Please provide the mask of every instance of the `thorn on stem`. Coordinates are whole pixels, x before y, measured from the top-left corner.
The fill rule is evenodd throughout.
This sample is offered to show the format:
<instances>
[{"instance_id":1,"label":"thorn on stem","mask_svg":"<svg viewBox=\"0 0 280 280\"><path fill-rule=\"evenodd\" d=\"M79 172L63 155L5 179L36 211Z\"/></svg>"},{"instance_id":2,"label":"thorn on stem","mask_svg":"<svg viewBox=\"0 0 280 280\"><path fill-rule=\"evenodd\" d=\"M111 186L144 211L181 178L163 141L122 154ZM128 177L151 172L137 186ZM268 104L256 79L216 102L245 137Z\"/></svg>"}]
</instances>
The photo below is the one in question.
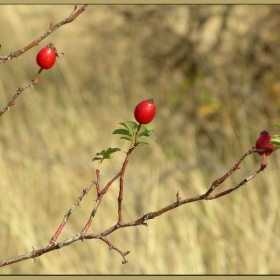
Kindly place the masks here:
<instances>
[{"instance_id":1,"label":"thorn on stem","mask_svg":"<svg viewBox=\"0 0 280 280\"><path fill-rule=\"evenodd\" d=\"M179 195L179 190L176 195L177 201L177 203L180 203L181 201L181 197Z\"/></svg>"}]
</instances>

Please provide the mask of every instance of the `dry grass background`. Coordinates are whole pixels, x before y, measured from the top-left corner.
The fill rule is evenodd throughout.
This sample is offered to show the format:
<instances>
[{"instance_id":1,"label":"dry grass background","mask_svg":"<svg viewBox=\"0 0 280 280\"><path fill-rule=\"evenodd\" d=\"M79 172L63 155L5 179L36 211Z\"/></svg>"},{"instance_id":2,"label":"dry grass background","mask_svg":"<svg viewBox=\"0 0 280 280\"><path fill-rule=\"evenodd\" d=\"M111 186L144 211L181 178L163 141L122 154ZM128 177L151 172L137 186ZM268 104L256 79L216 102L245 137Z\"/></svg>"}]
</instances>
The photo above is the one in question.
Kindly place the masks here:
<instances>
[{"instance_id":1,"label":"dry grass background","mask_svg":"<svg viewBox=\"0 0 280 280\"><path fill-rule=\"evenodd\" d=\"M0 260L6 259L46 246L65 214L83 189L94 179L96 164L91 161L95 153L110 146L127 150L128 144L111 134L121 121L133 120L133 107L143 99L154 97L157 103L157 115L153 122L158 140L136 150L129 164L125 180L124 209L124 220L129 221L174 202L178 189L182 198L204 193L214 180L230 169L244 152L254 144L256 138L264 128L273 133L278 132L271 126L279 121L279 38L279 6L231 6L228 15L226 6L90 6L75 21L60 28L38 46L17 58L0 66L0 101L3 108L19 86L27 84L39 70L35 58L40 47L52 42L64 55L51 70L42 72L40 83L20 96L11 110L1 117L0 175ZM269 166L265 171L236 192L217 200L197 202L179 208L148 222L148 227L128 228L114 232L108 239L123 251L130 250L127 264L122 266L120 255L98 240L78 242L62 249L60 254L52 252L39 257L34 266L33 259L1 268L1 274L53 274L239 274L280 273L279 262L280 247L279 172L280 156L276 153L268 158ZM5 55L28 44L46 31L51 22L56 23L67 17L72 11L72 6L16 6L1 6L0 31L1 55ZM118 185L114 184L104 198L89 232L98 233L116 223ZM90 214L95 198L95 191L91 190L70 218L59 240L72 236L83 228ZM233 186L259 168L261 158L257 155L246 158L241 169L218 188L222 190ZM100 180L104 185L120 168L125 154L117 153L113 160L104 162ZM222 17L227 14L227 25L219 39Z\"/></svg>"}]
</instances>

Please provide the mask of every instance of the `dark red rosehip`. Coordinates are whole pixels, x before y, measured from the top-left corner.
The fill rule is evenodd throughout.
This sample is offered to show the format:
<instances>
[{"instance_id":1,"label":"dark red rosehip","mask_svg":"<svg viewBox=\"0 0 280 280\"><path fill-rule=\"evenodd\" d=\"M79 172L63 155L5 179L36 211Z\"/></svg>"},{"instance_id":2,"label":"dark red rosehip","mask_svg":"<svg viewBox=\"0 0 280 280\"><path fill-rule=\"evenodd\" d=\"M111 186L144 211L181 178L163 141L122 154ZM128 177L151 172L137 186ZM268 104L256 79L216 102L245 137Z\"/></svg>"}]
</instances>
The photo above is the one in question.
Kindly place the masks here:
<instances>
[{"instance_id":1,"label":"dark red rosehip","mask_svg":"<svg viewBox=\"0 0 280 280\"><path fill-rule=\"evenodd\" d=\"M153 119L155 115L156 111L156 107L153 99L149 99L141 102L135 107L134 114L136 121L141 124L146 124L150 123Z\"/></svg>"},{"instance_id":2,"label":"dark red rosehip","mask_svg":"<svg viewBox=\"0 0 280 280\"><path fill-rule=\"evenodd\" d=\"M50 69L54 64L56 60L56 54L54 50L51 46L47 46L43 48L38 52L36 59L37 63L41 68L46 69Z\"/></svg>"},{"instance_id":3,"label":"dark red rosehip","mask_svg":"<svg viewBox=\"0 0 280 280\"><path fill-rule=\"evenodd\" d=\"M268 132L264 130L264 131L261 132L257 140L256 141L255 148L258 149L262 149L271 148L271 150L274 146L274 144L270 144L270 142L272 138ZM268 152L264 153L265 152L261 152L257 153L260 155L264 155L265 154L267 156L271 155L272 152Z\"/></svg>"}]
</instances>

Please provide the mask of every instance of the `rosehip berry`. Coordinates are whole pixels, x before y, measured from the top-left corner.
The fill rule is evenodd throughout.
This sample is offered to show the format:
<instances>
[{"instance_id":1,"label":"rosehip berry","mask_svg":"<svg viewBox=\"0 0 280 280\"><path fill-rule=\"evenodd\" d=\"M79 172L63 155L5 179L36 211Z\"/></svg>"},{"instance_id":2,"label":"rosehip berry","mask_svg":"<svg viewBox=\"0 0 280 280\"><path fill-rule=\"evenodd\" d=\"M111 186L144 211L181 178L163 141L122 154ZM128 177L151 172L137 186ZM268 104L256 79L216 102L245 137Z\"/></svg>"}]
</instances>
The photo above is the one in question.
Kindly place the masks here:
<instances>
[{"instance_id":1,"label":"rosehip berry","mask_svg":"<svg viewBox=\"0 0 280 280\"><path fill-rule=\"evenodd\" d=\"M52 48L52 44L49 45L41 49L38 53L36 59L37 63L41 68L46 69L50 69L54 64L56 60L56 53L53 47Z\"/></svg>"},{"instance_id":2,"label":"rosehip berry","mask_svg":"<svg viewBox=\"0 0 280 280\"><path fill-rule=\"evenodd\" d=\"M135 107L134 114L136 121L141 124L146 124L150 123L153 119L155 115L156 111L156 107L153 99L149 99L141 102Z\"/></svg>"},{"instance_id":3,"label":"rosehip berry","mask_svg":"<svg viewBox=\"0 0 280 280\"><path fill-rule=\"evenodd\" d=\"M271 148L271 149L275 146L272 144L270 144L270 142L272 138L268 132L264 130L264 131L261 132L257 140L255 145L256 149L262 149ZM271 155L272 152L268 152L264 153L265 152L261 152L257 153L260 155L264 155L265 154L267 156Z\"/></svg>"}]
</instances>

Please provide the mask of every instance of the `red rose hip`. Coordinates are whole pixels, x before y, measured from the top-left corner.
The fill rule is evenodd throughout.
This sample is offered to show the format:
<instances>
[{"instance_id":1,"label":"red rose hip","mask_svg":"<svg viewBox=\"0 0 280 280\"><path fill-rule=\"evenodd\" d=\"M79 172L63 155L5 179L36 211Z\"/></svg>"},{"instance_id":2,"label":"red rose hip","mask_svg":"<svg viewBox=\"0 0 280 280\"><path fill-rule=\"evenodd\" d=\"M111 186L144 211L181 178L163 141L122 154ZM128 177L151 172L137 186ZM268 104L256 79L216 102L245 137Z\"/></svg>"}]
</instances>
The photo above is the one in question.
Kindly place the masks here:
<instances>
[{"instance_id":1,"label":"red rose hip","mask_svg":"<svg viewBox=\"0 0 280 280\"><path fill-rule=\"evenodd\" d=\"M270 142L272 138L268 132L264 130L264 131L261 132L257 140L256 141L255 148L258 149L262 149L271 148L271 149L275 146L272 144L270 144ZM260 155L264 155L265 154L267 156L271 155L272 152L268 152L264 153L265 152L261 152L257 153Z\"/></svg>"},{"instance_id":2,"label":"red rose hip","mask_svg":"<svg viewBox=\"0 0 280 280\"><path fill-rule=\"evenodd\" d=\"M40 50L37 55L36 59L37 63L41 68L46 69L50 69L54 64L56 60L56 53L53 48L52 45L48 45Z\"/></svg>"},{"instance_id":3,"label":"red rose hip","mask_svg":"<svg viewBox=\"0 0 280 280\"><path fill-rule=\"evenodd\" d=\"M138 104L135 108L134 112L134 116L137 122L141 124L146 124L150 123L153 119L155 115L156 111L156 107L153 99L147 99L149 100L144 100Z\"/></svg>"}]
</instances>

